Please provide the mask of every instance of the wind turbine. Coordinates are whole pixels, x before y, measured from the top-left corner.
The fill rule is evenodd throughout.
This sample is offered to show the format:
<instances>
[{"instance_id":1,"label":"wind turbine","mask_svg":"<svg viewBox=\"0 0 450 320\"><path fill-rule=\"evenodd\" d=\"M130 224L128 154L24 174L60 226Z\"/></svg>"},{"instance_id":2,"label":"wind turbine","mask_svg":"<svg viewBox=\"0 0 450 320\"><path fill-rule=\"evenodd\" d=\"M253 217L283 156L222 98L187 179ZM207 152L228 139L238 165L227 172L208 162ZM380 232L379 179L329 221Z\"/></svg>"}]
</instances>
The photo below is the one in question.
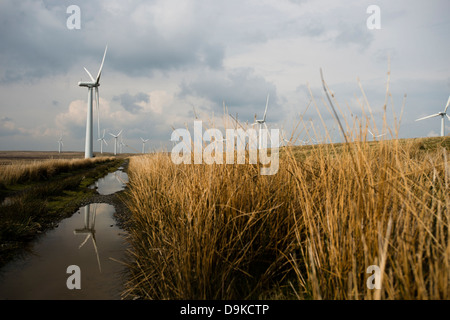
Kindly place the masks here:
<instances>
[{"instance_id":1,"label":"wind turbine","mask_svg":"<svg viewBox=\"0 0 450 320\"><path fill-rule=\"evenodd\" d=\"M142 148L142 152L144 155L145 151L145 143L149 141L149 139L146 139L146 140L141 137L141 140L143 144Z\"/></svg>"},{"instance_id":2,"label":"wind turbine","mask_svg":"<svg viewBox=\"0 0 450 320\"><path fill-rule=\"evenodd\" d=\"M121 134L123 130L119 130L121 131L116 135L115 135L111 133L109 133L110 135L114 137L115 141L114 150L114 155L118 154L117 153L117 140L120 135Z\"/></svg>"},{"instance_id":3,"label":"wind turbine","mask_svg":"<svg viewBox=\"0 0 450 320\"><path fill-rule=\"evenodd\" d=\"M99 92L98 88L100 85L100 79L103 66L107 50L107 46L106 46L104 54L100 68L96 79L94 79L90 72L85 68L84 69L88 74L92 82L83 82L81 81L77 84L81 87L87 87L88 89L87 117L86 128L85 154L85 158L93 158L93 90L95 87L97 110L99 105Z\"/></svg>"},{"instance_id":4,"label":"wind turbine","mask_svg":"<svg viewBox=\"0 0 450 320\"><path fill-rule=\"evenodd\" d=\"M79 249L87 242L90 237L92 238L93 243L97 259L99 270L101 273L101 267L99 255L96 242L95 233L95 225L96 211L96 207L94 203L93 215L92 213L92 220L91 217L91 204L88 204L88 205L84 207L84 227L79 229L75 229L74 232L75 235L80 234L85 234L87 235L84 241L80 244Z\"/></svg>"},{"instance_id":5,"label":"wind turbine","mask_svg":"<svg viewBox=\"0 0 450 320\"><path fill-rule=\"evenodd\" d=\"M269 93L267 96L266 106L263 118L259 120L255 119L255 123L252 124L252 126L259 124L259 147L261 150L262 146L262 125L263 127L263 124L268 132L268 129L266 123L266 117L268 105L269 97Z\"/></svg>"},{"instance_id":6,"label":"wind turbine","mask_svg":"<svg viewBox=\"0 0 450 320\"><path fill-rule=\"evenodd\" d=\"M61 135L58 141L57 141L59 146L58 147L58 152L61 153L63 145L62 134Z\"/></svg>"},{"instance_id":7,"label":"wind turbine","mask_svg":"<svg viewBox=\"0 0 450 320\"><path fill-rule=\"evenodd\" d=\"M104 142L107 146L108 145L105 139L105 130L104 128L103 133L102 137L101 137L98 139L96 140L100 142L101 150L101 154L103 154L103 152L102 147Z\"/></svg>"},{"instance_id":8,"label":"wind turbine","mask_svg":"<svg viewBox=\"0 0 450 320\"><path fill-rule=\"evenodd\" d=\"M385 135L386 135L386 133L378 135L374 135L369 129L368 131L372 136L374 140L377 138L381 137Z\"/></svg>"},{"instance_id":9,"label":"wind turbine","mask_svg":"<svg viewBox=\"0 0 450 320\"><path fill-rule=\"evenodd\" d=\"M120 138L119 147L119 153L123 153L123 147L126 146L126 142L125 144L123 140L123 134Z\"/></svg>"},{"instance_id":10,"label":"wind turbine","mask_svg":"<svg viewBox=\"0 0 450 320\"><path fill-rule=\"evenodd\" d=\"M415 120L415 121L419 121L430 118L434 117L441 116L441 135L442 137L445 136L445 115L450 121L450 116L446 113L450 103L450 95L446 105L446 106L443 112L441 112L431 115Z\"/></svg>"}]
</instances>

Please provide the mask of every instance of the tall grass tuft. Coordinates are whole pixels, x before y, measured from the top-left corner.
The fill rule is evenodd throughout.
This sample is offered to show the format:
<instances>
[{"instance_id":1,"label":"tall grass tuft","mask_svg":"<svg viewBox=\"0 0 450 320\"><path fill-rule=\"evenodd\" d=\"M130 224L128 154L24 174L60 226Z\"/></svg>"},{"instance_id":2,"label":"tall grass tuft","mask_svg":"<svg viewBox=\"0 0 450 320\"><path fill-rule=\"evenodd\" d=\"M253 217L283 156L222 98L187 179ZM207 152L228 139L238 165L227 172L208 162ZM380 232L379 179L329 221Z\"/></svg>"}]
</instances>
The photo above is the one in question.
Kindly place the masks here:
<instances>
[{"instance_id":1,"label":"tall grass tuft","mask_svg":"<svg viewBox=\"0 0 450 320\"><path fill-rule=\"evenodd\" d=\"M18 183L26 183L49 179L50 178L64 172L71 172L71 171L108 161L110 161L114 158L108 157L99 157L101 158L85 159L73 159L43 160L38 160L31 162L25 160L22 164L19 160L11 165L4 165L0 166L0 185L6 186Z\"/></svg>"},{"instance_id":2,"label":"tall grass tuft","mask_svg":"<svg viewBox=\"0 0 450 320\"><path fill-rule=\"evenodd\" d=\"M281 153L278 174L271 176L260 176L258 165L241 165L173 164L168 154L149 155L130 158L128 205L132 213L130 236L132 247L131 278L124 295L152 299L450 299L450 199L449 195L450 171L448 152L449 138L398 140L395 131L390 138L375 142L368 142L367 132L370 122L368 117L365 123L355 123L343 132L350 142L343 144L325 144L300 147L284 147ZM369 278L368 267L375 264L381 271L381 289L370 289L367 284Z\"/></svg>"}]
</instances>

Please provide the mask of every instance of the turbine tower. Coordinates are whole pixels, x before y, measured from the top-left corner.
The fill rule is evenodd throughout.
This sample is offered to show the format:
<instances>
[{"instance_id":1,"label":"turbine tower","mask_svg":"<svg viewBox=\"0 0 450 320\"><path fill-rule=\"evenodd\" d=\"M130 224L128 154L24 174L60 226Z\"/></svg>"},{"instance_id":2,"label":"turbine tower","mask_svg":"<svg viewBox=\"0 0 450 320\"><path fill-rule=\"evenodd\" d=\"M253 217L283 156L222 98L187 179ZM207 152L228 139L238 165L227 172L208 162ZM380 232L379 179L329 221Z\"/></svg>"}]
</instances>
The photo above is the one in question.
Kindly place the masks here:
<instances>
[{"instance_id":1,"label":"turbine tower","mask_svg":"<svg viewBox=\"0 0 450 320\"><path fill-rule=\"evenodd\" d=\"M105 139L105 130L104 128L103 133L102 137L101 137L98 139L96 140L100 142L100 146L101 154L103 154L103 150L102 147L104 142L107 146L108 145Z\"/></svg>"},{"instance_id":2,"label":"turbine tower","mask_svg":"<svg viewBox=\"0 0 450 320\"><path fill-rule=\"evenodd\" d=\"M92 239L99 269L100 272L102 272L100 260L95 236L96 230L95 231L96 208L96 204L92 204L93 208L92 217L91 216L91 203L84 207L84 228L75 229L74 232L75 235L86 235L85 240L80 244L79 249L81 249L90 237Z\"/></svg>"},{"instance_id":3,"label":"turbine tower","mask_svg":"<svg viewBox=\"0 0 450 320\"><path fill-rule=\"evenodd\" d=\"M142 152L144 155L145 151L145 143L149 141L149 139L146 139L146 140L141 137L141 140L143 144L142 148Z\"/></svg>"},{"instance_id":4,"label":"turbine tower","mask_svg":"<svg viewBox=\"0 0 450 320\"><path fill-rule=\"evenodd\" d=\"M94 79L90 72L85 68L84 69L88 74L92 82L80 82L77 84L81 87L87 87L88 89L87 117L86 128L85 153L85 158L93 158L93 90L95 87L96 103L98 109L99 101L99 93L98 88L100 85L100 78L105 58L107 50L107 46L106 46L104 54L100 68L96 79Z\"/></svg>"},{"instance_id":5,"label":"turbine tower","mask_svg":"<svg viewBox=\"0 0 450 320\"><path fill-rule=\"evenodd\" d=\"M120 132L116 135L115 135L111 133L109 133L110 135L114 137L115 141L114 150L114 155L117 155L117 140L120 135L122 132L122 130L120 130Z\"/></svg>"},{"instance_id":6,"label":"turbine tower","mask_svg":"<svg viewBox=\"0 0 450 320\"><path fill-rule=\"evenodd\" d=\"M62 134L61 135L58 141L57 141L59 146L58 147L58 152L61 153L63 145Z\"/></svg>"},{"instance_id":7,"label":"turbine tower","mask_svg":"<svg viewBox=\"0 0 450 320\"><path fill-rule=\"evenodd\" d=\"M252 124L252 126L259 124L259 149L263 148L262 147L262 125L263 127L263 124L268 132L268 129L266 123L266 117L268 105L269 97L269 93L267 96L266 106L264 114L263 119L257 120L255 118L255 123Z\"/></svg>"},{"instance_id":8,"label":"turbine tower","mask_svg":"<svg viewBox=\"0 0 450 320\"><path fill-rule=\"evenodd\" d=\"M431 115L415 120L415 121L419 121L430 118L434 117L441 116L441 135L442 137L445 136L445 115L450 121L450 116L446 113L450 103L450 95L449 97L446 106L443 112L441 112Z\"/></svg>"}]
</instances>

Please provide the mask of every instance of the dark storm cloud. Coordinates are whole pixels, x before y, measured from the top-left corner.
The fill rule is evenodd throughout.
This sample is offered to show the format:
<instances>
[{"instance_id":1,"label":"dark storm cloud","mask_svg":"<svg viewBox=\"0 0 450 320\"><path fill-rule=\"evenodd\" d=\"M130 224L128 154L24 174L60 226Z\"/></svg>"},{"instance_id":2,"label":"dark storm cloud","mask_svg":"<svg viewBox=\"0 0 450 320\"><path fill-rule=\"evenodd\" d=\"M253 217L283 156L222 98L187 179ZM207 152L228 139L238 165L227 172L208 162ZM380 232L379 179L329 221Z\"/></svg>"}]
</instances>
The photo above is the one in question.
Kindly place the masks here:
<instances>
[{"instance_id":1,"label":"dark storm cloud","mask_svg":"<svg viewBox=\"0 0 450 320\"><path fill-rule=\"evenodd\" d=\"M193 95L205 98L214 103L218 111L222 111L223 101L227 105L229 112L233 114L238 111L241 118L246 118L252 121L256 110L259 117L264 113L267 95L270 94L269 105L272 120L277 120L280 116L280 111L274 111L280 108L275 85L262 77L255 74L252 68L238 68L227 73L221 72L216 72L204 73L199 77L187 83L183 83L179 97L183 97L187 95Z\"/></svg>"},{"instance_id":2,"label":"dark storm cloud","mask_svg":"<svg viewBox=\"0 0 450 320\"><path fill-rule=\"evenodd\" d=\"M27 80L65 73L73 66L89 60L97 61L105 45L109 45L108 68L115 69L128 75L151 76L153 70L169 70L199 64L206 65L212 68L221 68L224 55L224 47L216 43L207 36L208 25L202 25L202 18L198 16L198 21L188 28L168 35L164 34L165 30L158 27L155 22L156 14L148 10L148 14L137 18L132 16L139 14L140 7L148 7L151 2L138 0L132 1L126 6L122 4L119 11L113 11L108 1L19 1L5 0L0 3L0 63L3 67L0 76L0 82L11 82ZM66 12L68 5L79 5L81 13L81 30L69 30L66 25L67 18L71 15Z\"/></svg>"},{"instance_id":3,"label":"dark storm cloud","mask_svg":"<svg viewBox=\"0 0 450 320\"><path fill-rule=\"evenodd\" d=\"M129 112L133 113L137 113L141 111L142 111L142 107L137 104L137 103L144 102L148 103L150 100L150 96L144 93L137 93L137 94L133 96L128 93L125 93L118 96L113 97L114 102L115 101L119 101L122 107Z\"/></svg>"}]
</instances>

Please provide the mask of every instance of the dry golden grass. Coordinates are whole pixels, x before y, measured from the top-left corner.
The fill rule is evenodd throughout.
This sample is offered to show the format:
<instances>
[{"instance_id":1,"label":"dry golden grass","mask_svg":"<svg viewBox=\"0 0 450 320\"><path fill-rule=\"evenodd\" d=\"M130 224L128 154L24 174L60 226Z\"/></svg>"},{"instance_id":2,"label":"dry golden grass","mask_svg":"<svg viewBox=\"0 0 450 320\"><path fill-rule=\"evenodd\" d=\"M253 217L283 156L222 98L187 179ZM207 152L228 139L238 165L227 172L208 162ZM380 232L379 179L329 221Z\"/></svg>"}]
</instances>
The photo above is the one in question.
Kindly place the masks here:
<instances>
[{"instance_id":1,"label":"dry golden grass","mask_svg":"<svg viewBox=\"0 0 450 320\"><path fill-rule=\"evenodd\" d=\"M281 159L279 172L273 176L261 176L256 165L174 165L168 155L134 157L130 161L129 171L130 177L129 206L132 211L131 241L135 260L132 281L127 292L149 299L221 299L277 297L281 298L344 299L448 299L450 274L449 194L450 170L447 151L443 148L425 152L417 150L417 142L405 143L394 140L381 142L371 146L367 143L352 143L333 154L326 145L318 146L302 161L298 161L288 148ZM378 265L382 270L382 290L369 290L366 285L369 265Z\"/></svg>"},{"instance_id":2,"label":"dry golden grass","mask_svg":"<svg viewBox=\"0 0 450 320\"><path fill-rule=\"evenodd\" d=\"M9 165L4 165L0 166L0 184L5 186L25 182L31 182L49 178L61 172L67 172L88 166L89 165L111 160L111 157L99 157L101 158L85 159L67 159L45 160L36 160L32 161L28 160L23 161L19 160L14 161Z\"/></svg>"},{"instance_id":3,"label":"dry golden grass","mask_svg":"<svg viewBox=\"0 0 450 320\"><path fill-rule=\"evenodd\" d=\"M279 172L272 176L260 176L258 165L241 165L173 164L169 155L160 154L131 158L129 166L130 179L128 205L132 212L130 238L132 248L131 279L123 296L136 296L146 299L450 299L450 199L449 195L450 169L448 158L449 138L397 140L398 123L391 133L392 140L368 142L367 130L369 123L367 116L365 124L357 121L350 125L345 120L347 143L284 148L280 153ZM381 270L381 289L369 289L367 267L377 265ZM314 138L315 131L304 124L304 130Z\"/></svg>"}]
</instances>

